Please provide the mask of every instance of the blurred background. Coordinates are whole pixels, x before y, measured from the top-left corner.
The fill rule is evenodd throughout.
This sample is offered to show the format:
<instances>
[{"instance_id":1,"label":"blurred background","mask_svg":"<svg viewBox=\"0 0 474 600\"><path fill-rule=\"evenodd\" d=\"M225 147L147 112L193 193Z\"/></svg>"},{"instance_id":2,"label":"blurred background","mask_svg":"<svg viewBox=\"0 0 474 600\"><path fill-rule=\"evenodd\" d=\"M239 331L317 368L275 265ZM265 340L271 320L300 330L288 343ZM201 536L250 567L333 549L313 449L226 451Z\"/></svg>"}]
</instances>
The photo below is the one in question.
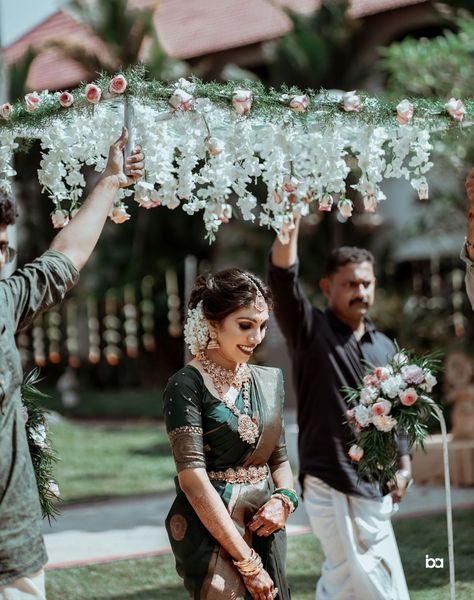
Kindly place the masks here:
<instances>
[{"instance_id":1,"label":"blurred background","mask_svg":"<svg viewBox=\"0 0 474 600\"><path fill-rule=\"evenodd\" d=\"M29 91L72 89L81 82L94 80L99 72L116 73L139 62L147 66L148 77L168 81L194 75L206 81L259 80L267 86L293 85L312 89L360 90L397 99L409 96L471 98L474 81L474 1L440 3L423 0L174 0L14 0L0 0L0 102L17 100ZM215 244L207 245L202 218L160 207L147 212L130 205L133 218L119 227L109 222L79 284L59 309L49 312L17 338L26 371L39 365L45 378L41 387L52 396L45 405L70 419L59 421L54 432L63 463L58 466L65 500L70 502L119 494L170 490L173 470L162 426L154 420L161 418L161 392L169 376L183 365L185 353L182 333L187 291L196 272L236 265L263 275L274 234L235 219L220 228ZM464 291L464 269L459 257L465 234L467 205L463 181L474 160L474 137L458 127L452 136L433 135L435 166L429 174L430 200L420 200L408 182L388 179L382 187L388 199L375 214L359 212L348 223L340 223L334 213L313 213L303 221L300 246L301 278L312 301L323 307L318 284L327 255L334 247L345 244L368 247L377 258L378 293L373 317L380 329L403 345L422 351L443 351L446 370L437 394L446 405L449 419L454 405L465 427L458 430L458 440L472 440L474 428L473 341L472 311ZM54 234L49 216L53 206L42 194L35 174L41 160L39 145L33 142L15 155L17 176L15 192L20 214L17 231L20 265L44 252ZM256 360L285 368L287 384L287 409L295 408L286 347L274 322ZM471 442L462 453L467 465L457 479L460 484L474 486L474 451ZM440 467L421 468L439 483ZM161 594L126 597L178 598ZM118 464L123 478L113 480Z\"/></svg>"}]
</instances>

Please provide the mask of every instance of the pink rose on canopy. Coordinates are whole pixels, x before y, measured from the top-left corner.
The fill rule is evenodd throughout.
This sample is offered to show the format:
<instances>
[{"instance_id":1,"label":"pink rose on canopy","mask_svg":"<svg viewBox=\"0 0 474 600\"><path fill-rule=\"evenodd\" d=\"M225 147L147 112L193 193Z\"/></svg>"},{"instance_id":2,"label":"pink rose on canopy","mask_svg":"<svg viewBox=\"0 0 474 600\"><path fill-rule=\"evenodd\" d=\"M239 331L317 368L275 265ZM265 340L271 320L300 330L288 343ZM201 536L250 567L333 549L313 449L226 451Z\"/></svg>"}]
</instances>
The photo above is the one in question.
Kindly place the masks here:
<instances>
[{"instance_id":1,"label":"pink rose on canopy","mask_svg":"<svg viewBox=\"0 0 474 600\"><path fill-rule=\"evenodd\" d=\"M102 93L102 89L94 84L88 84L85 89L84 93L87 100L93 104L97 104L100 100Z\"/></svg>"},{"instance_id":2,"label":"pink rose on canopy","mask_svg":"<svg viewBox=\"0 0 474 600\"><path fill-rule=\"evenodd\" d=\"M369 195L371 196L364 196L363 200L364 204L365 211L371 213L377 212L376 211L378 204L376 197L373 195Z\"/></svg>"},{"instance_id":3,"label":"pink rose on canopy","mask_svg":"<svg viewBox=\"0 0 474 600\"><path fill-rule=\"evenodd\" d=\"M352 461L357 462L359 462L362 458L364 454L364 449L359 446L355 444L350 447L348 454Z\"/></svg>"},{"instance_id":4,"label":"pink rose on canopy","mask_svg":"<svg viewBox=\"0 0 474 600\"><path fill-rule=\"evenodd\" d=\"M286 176L284 180L282 185L282 189L287 193L291 193L295 191L299 183L299 181L296 177L292 176Z\"/></svg>"},{"instance_id":5,"label":"pink rose on canopy","mask_svg":"<svg viewBox=\"0 0 474 600\"><path fill-rule=\"evenodd\" d=\"M329 212L332 210L333 202L333 197L329 194L324 194L319 200L319 209L320 211Z\"/></svg>"},{"instance_id":6,"label":"pink rose on canopy","mask_svg":"<svg viewBox=\"0 0 474 600\"><path fill-rule=\"evenodd\" d=\"M420 384L424 381L425 375L423 369L414 364L402 366L401 373L404 381L408 384L412 384L416 385Z\"/></svg>"},{"instance_id":7,"label":"pink rose on canopy","mask_svg":"<svg viewBox=\"0 0 474 600\"><path fill-rule=\"evenodd\" d=\"M70 107L73 103L74 99L72 94L66 91L64 92L63 92L59 95L58 100L61 106L65 108Z\"/></svg>"},{"instance_id":8,"label":"pink rose on canopy","mask_svg":"<svg viewBox=\"0 0 474 600\"><path fill-rule=\"evenodd\" d=\"M247 90L242 90L240 89L235 91L232 101L232 104L235 110L240 116L244 116L250 111L253 101L253 93Z\"/></svg>"},{"instance_id":9,"label":"pink rose on canopy","mask_svg":"<svg viewBox=\"0 0 474 600\"><path fill-rule=\"evenodd\" d=\"M413 116L413 106L406 98L398 104L396 108L397 112L397 120L401 125L405 125L409 123Z\"/></svg>"},{"instance_id":10,"label":"pink rose on canopy","mask_svg":"<svg viewBox=\"0 0 474 600\"><path fill-rule=\"evenodd\" d=\"M125 78L122 74L117 74L119 75L114 76L110 83L109 87L109 91L112 93L121 94L125 91L127 86L127 82Z\"/></svg>"},{"instance_id":11,"label":"pink rose on canopy","mask_svg":"<svg viewBox=\"0 0 474 600\"><path fill-rule=\"evenodd\" d=\"M51 215L52 224L55 229L61 229L66 226L69 222L69 214L67 211L60 209L56 209Z\"/></svg>"},{"instance_id":12,"label":"pink rose on canopy","mask_svg":"<svg viewBox=\"0 0 474 600\"><path fill-rule=\"evenodd\" d=\"M191 107L195 100L193 96L184 90L180 89L176 89L169 101L169 104L173 107L174 111L181 110L179 111L185 112L189 111Z\"/></svg>"},{"instance_id":13,"label":"pink rose on canopy","mask_svg":"<svg viewBox=\"0 0 474 600\"><path fill-rule=\"evenodd\" d=\"M346 219L352 216L353 210L353 204L351 200L347 199L342 199L344 200L340 200L338 204L338 208L342 217L346 218Z\"/></svg>"},{"instance_id":14,"label":"pink rose on canopy","mask_svg":"<svg viewBox=\"0 0 474 600\"><path fill-rule=\"evenodd\" d=\"M361 101L360 96L356 95L355 90L353 91L347 92L343 94L343 106L345 111L349 111L360 112L361 108Z\"/></svg>"},{"instance_id":15,"label":"pink rose on canopy","mask_svg":"<svg viewBox=\"0 0 474 600\"><path fill-rule=\"evenodd\" d=\"M32 112L38 108L41 102L41 99L37 92L33 92L26 95L25 94L25 99L26 107L28 112Z\"/></svg>"},{"instance_id":16,"label":"pink rose on canopy","mask_svg":"<svg viewBox=\"0 0 474 600\"><path fill-rule=\"evenodd\" d=\"M109 216L113 222L117 224L121 224L130 219L131 215L127 213L126 206L123 204L119 204L121 205L114 206L110 212Z\"/></svg>"},{"instance_id":17,"label":"pink rose on canopy","mask_svg":"<svg viewBox=\"0 0 474 600\"><path fill-rule=\"evenodd\" d=\"M0 106L0 114L2 118L6 120L10 118L12 110L12 105L9 103L5 103L1 105Z\"/></svg>"},{"instance_id":18,"label":"pink rose on canopy","mask_svg":"<svg viewBox=\"0 0 474 600\"><path fill-rule=\"evenodd\" d=\"M304 95L299 95L293 96L289 103L290 109L294 112L305 112L309 104L309 98L306 94Z\"/></svg>"},{"instance_id":19,"label":"pink rose on canopy","mask_svg":"<svg viewBox=\"0 0 474 600\"><path fill-rule=\"evenodd\" d=\"M453 119L457 121L461 121L466 113L466 108L464 103L462 100L458 100L454 98L450 98L450 99L445 106L448 112Z\"/></svg>"},{"instance_id":20,"label":"pink rose on canopy","mask_svg":"<svg viewBox=\"0 0 474 600\"><path fill-rule=\"evenodd\" d=\"M208 138L206 142L206 146L208 151L211 156L217 156L222 153L224 149L224 145L222 141L216 138L212 137Z\"/></svg>"},{"instance_id":21,"label":"pink rose on canopy","mask_svg":"<svg viewBox=\"0 0 474 600\"><path fill-rule=\"evenodd\" d=\"M400 392L399 394L400 402L405 406L410 406L414 404L417 400L418 399L418 395L415 389L413 388L408 388L405 390Z\"/></svg>"}]
</instances>

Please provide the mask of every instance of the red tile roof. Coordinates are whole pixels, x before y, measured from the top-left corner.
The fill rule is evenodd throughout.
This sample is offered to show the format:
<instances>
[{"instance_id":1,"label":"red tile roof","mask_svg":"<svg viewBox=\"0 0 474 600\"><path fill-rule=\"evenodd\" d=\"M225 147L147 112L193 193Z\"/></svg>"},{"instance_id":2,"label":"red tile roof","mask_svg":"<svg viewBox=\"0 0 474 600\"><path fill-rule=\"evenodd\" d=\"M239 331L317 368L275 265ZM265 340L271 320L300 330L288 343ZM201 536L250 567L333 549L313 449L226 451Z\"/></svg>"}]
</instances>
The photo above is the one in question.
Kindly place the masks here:
<instances>
[{"instance_id":1,"label":"red tile roof","mask_svg":"<svg viewBox=\"0 0 474 600\"><path fill-rule=\"evenodd\" d=\"M281 7L286 7L297 12L308 13L320 7L322 0L254 0L250 2L238 0L160 0L129 0L132 8L151 7L156 9L154 20L158 37L166 52L172 57L184 60L281 37L291 30L291 21ZM65 11L61 11L52 15L4 50L4 61L8 66L18 60L30 46L39 46L49 39L59 38L74 42L87 42L88 49L100 55L107 52L107 46L91 32L89 28ZM62 56L57 51L44 52L35 59L31 67L27 85L31 89L63 89L74 86L79 82L89 77L87 71L77 63ZM351 0L351 13L355 18L427 1L423 0Z\"/></svg>"}]
</instances>

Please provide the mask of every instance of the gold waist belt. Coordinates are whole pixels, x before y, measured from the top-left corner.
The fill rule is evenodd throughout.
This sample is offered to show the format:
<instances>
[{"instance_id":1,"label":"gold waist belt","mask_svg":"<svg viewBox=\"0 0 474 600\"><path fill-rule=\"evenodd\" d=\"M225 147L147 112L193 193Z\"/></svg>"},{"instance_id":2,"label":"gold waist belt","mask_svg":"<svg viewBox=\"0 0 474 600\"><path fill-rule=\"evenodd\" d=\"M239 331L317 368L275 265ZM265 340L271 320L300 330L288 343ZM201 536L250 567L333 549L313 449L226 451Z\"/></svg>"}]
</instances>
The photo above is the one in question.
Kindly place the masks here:
<instances>
[{"instance_id":1,"label":"gold waist belt","mask_svg":"<svg viewBox=\"0 0 474 600\"><path fill-rule=\"evenodd\" d=\"M209 471L207 472L209 479L223 481L233 484L238 483L256 483L264 480L267 476L269 471L267 465L256 466L252 465L248 467L239 466L236 469L230 468L224 471Z\"/></svg>"}]
</instances>

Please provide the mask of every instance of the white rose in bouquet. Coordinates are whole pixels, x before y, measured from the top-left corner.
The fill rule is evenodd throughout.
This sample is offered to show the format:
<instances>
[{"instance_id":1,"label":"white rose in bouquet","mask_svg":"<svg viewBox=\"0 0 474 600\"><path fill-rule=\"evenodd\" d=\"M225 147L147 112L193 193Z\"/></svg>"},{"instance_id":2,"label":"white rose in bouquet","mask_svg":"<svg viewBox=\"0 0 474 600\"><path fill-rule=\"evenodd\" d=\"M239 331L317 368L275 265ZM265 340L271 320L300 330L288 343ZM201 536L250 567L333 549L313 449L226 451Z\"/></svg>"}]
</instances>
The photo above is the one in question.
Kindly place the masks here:
<instances>
[{"instance_id":1,"label":"white rose in bouquet","mask_svg":"<svg viewBox=\"0 0 474 600\"><path fill-rule=\"evenodd\" d=\"M394 375L381 383L381 388L384 394L388 396L390 399L394 399L399 393L402 390L407 386L404 380L401 375Z\"/></svg>"}]
</instances>

